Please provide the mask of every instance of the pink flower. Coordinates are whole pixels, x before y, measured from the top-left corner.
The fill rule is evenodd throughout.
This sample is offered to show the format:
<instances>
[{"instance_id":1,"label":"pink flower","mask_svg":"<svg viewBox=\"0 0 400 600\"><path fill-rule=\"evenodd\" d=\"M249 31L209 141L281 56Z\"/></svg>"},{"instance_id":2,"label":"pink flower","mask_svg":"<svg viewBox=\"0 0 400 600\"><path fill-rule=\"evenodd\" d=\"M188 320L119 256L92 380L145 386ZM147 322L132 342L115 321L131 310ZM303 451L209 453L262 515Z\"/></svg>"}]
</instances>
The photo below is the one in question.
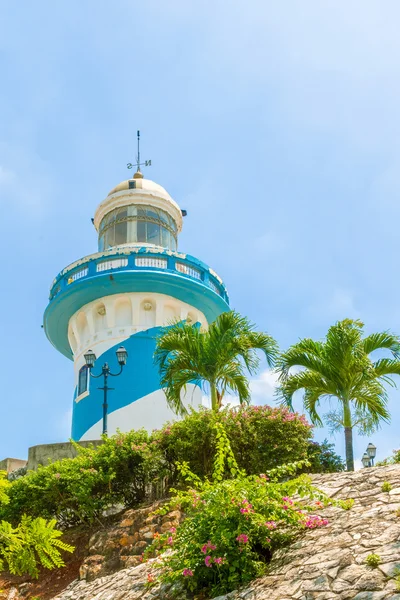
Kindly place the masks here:
<instances>
[{"instance_id":1,"label":"pink flower","mask_svg":"<svg viewBox=\"0 0 400 600\"><path fill-rule=\"evenodd\" d=\"M214 559L214 562L219 565L223 563L224 562L224 558L222 557L218 557Z\"/></svg>"},{"instance_id":2,"label":"pink flower","mask_svg":"<svg viewBox=\"0 0 400 600\"><path fill-rule=\"evenodd\" d=\"M53 476L58 479L61 477L61 474L59 473L57 473Z\"/></svg>"},{"instance_id":3,"label":"pink flower","mask_svg":"<svg viewBox=\"0 0 400 600\"><path fill-rule=\"evenodd\" d=\"M210 540L207 543L202 546L201 551L203 554L207 554L207 551L210 550L212 551L216 549L216 545L212 544Z\"/></svg>"},{"instance_id":4,"label":"pink flower","mask_svg":"<svg viewBox=\"0 0 400 600\"><path fill-rule=\"evenodd\" d=\"M247 535L245 534L239 534L236 539L240 544L244 544L248 543L249 539Z\"/></svg>"},{"instance_id":5,"label":"pink flower","mask_svg":"<svg viewBox=\"0 0 400 600\"><path fill-rule=\"evenodd\" d=\"M290 505L293 505L293 501L288 497L284 497L283 496L282 501Z\"/></svg>"},{"instance_id":6,"label":"pink flower","mask_svg":"<svg viewBox=\"0 0 400 600\"><path fill-rule=\"evenodd\" d=\"M193 575L193 571L190 569L187 568L183 570L183 576L188 577L192 577Z\"/></svg>"},{"instance_id":7,"label":"pink flower","mask_svg":"<svg viewBox=\"0 0 400 600\"><path fill-rule=\"evenodd\" d=\"M206 567L207 567L211 568L212 564L212 557L208 555L208 556L205 557L205 563Z\"/></svg>"},{"instance_id":8,"label":"pink flower","mask_svg":"<svg viewBox=\"0 0 400 600\"><path fill-rule=\"evenodd\" d=\"M173 545L173 540L172 536L169 536L167 540L168 545Z\"/></svg>"},{"instance_id":9,"label":"pink flower","mask_svg":"<svg viewBox=\"0 0 400 600\"><path fill-rule=\"evenodd\" d=\"M275 521L269 521L265 523L265 525L266 527L271 530L276 529L277 525Z\"/></svg>"},{"instance_id":10,"label":"pink flower","mask_svg":"<svg viewBox=\"0 0 400 600\"><path fill-rule=\"evenodd\" d=\"M176 533L176 529L177 528L173 527L171 528L170 529L171 534L172 533Z\"/></svg>"},{"instance_id":11,"label":"pink flower","mask_svg":"<svg viewBox=\"0 0 400 600\"><path fill-rule=\"evenodd\" d=\"M306 528L312 529L328 525L329 521L327 519L323 519L320 517L316 515L310 515L308 519L304 524Z\"/></svg>"}]
</instances>

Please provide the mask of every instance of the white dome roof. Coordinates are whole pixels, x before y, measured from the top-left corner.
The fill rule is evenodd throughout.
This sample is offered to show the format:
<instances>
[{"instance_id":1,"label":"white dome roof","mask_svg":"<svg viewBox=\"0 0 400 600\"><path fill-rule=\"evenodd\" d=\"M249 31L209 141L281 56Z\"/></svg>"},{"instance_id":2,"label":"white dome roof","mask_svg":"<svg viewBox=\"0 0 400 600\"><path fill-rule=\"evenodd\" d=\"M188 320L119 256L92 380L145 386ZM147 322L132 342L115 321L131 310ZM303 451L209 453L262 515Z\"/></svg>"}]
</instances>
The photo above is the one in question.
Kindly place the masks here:
<instances>
[{"instance_id":1,"label":"white dome roof","mask_svg":"<svg viewBox=\"0 0 400 600\"><path fill-rule=\"evenodd\" d=\"M123 181L116 186L110 191L105 199L98 207L95 213L94 220L94 225L98 231L100 223L104 216L112 210L128 205L143 204L148 204L167 211L175 221L179 232L182 227L182 214L179 206L162 186L151 180L144 179L140 173L135 173L133 179Z\"/></svg>"},{"instance_id":2,"label":"white dome roof","mask_svg":"<svg viewBox=\"0 0 400 600\"><path fill-rule=\"evenodd\" d=\"M140 178L134 178L135 184L135 190L145 190L153 193L158 196L164 197L170 201L174 202L171 197L165 189L160 185L151 180ZM132 179L121 182L109 192L108 197L118 192L125 190L130 189L130 182L132 182Z\"/></svg>"}]
</instances>

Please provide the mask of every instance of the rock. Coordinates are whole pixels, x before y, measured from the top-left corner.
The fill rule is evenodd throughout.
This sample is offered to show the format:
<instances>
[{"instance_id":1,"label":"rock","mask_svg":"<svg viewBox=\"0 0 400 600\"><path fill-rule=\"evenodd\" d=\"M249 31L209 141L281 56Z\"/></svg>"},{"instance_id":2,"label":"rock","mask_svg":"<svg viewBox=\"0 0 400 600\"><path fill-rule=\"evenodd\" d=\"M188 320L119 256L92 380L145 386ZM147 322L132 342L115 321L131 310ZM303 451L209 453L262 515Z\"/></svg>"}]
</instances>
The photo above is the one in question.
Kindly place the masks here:
<instances>
[{"instance_id":1,"label":"rock","mask_svg":"<svg viewBox=\"0 0 400 600\"><path fill-rule=\"evenodd\" d=\"M242 589L220 596L216 600L400 600L393 577L400 566L400 518L395 515L400 505L400 464L366 469L353 473L312 475L314 484L339 499L355 498L353 509L346 511L330 506L324 508L318 513L329 521L329 527L307 531L289 548L276 551L269 566L268 574ZM89 543L89 554L81 568L82 581L77 580L53 600L168 600L176 594L177 600L187 600L191 597L180 588L157 585L147 588L147 575L155 572L155 562L141 563L141 553L151 544L155 531L167 532L183 518L178 510L163 516L153 515L153 506L124 512L119 522L93 535ZM364 560L372 552L378 554L382 561L378 568L370 569ZM383 481L389 481L393 487L390 493L381 493ZM18 596L11 600L20 600Z\"/></svg>"}]
</instances>

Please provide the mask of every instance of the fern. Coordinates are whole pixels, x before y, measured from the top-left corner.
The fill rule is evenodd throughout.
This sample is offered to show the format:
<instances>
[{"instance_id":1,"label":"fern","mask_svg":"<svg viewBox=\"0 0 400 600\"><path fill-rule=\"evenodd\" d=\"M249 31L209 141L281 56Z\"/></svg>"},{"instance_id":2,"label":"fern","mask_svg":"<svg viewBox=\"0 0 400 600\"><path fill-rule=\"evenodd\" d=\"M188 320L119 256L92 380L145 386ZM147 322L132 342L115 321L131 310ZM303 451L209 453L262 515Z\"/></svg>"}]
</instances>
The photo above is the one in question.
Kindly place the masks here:
<instances>
[{"instance_id":1,"label":"fern","mask_svg":"<svg viewBox=\"0 0 400 600\"><path fill-rule=\"evenodd\" d=\"M38 576L38 569L40 565L48 569L58 568L65 565L59 551L73 552L74 547L60 540L62 533L55 528L56 520L47 521L40 517L34 519L24 515L18 525L14 528L8 521L1 521L0 526L0 572L7 568L13 574L19 575L26 573L34 577ZM4 473L0 473L0 504L8 504L7 489L9 485Z\"/></svg>"}]
</instances>

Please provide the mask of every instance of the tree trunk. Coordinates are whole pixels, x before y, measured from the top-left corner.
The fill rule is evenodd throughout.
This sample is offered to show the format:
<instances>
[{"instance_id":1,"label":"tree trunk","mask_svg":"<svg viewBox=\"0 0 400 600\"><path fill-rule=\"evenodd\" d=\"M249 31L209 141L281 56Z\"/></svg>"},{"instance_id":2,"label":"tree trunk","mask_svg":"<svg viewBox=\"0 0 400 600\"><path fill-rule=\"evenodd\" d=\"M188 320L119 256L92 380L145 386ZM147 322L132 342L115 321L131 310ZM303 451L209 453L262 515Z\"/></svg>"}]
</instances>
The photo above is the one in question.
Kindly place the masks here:
<instances>
[{"instance_id":1,"label":"tree trunk","mask_svg":"<svg viewBox=\"0 0 400 600\"><path fill-rule=\"evenodd\" d=\"M217 388L216 388L215 384L211 383L210 382L211 398L211 407L213 411L218 412L219 409L218 402Z\"/></svg>"},{"instance_id":2,"label":"tree trunk","mask_svg":"<svg viewBox=\"0 0 400 600\"><path fill-rule=\"evenodd\" d=\"M343 402L343 420L345 435L345 443L346 461L347 471L354 471L353 441L352 422L350 404L346 398Z\"/></svg>"},{"instance_id":3,"label":"tree trunk","mask_svg":"<svg viewBox=\"0 0 400 600\"><path fill-rule=\"evenodd\" d=\"M353 444L352 427L344 427L345 435L345 441L346 461L347 471L354 471L354 463L353 448Z\"/></svg>"}]
</instances>

